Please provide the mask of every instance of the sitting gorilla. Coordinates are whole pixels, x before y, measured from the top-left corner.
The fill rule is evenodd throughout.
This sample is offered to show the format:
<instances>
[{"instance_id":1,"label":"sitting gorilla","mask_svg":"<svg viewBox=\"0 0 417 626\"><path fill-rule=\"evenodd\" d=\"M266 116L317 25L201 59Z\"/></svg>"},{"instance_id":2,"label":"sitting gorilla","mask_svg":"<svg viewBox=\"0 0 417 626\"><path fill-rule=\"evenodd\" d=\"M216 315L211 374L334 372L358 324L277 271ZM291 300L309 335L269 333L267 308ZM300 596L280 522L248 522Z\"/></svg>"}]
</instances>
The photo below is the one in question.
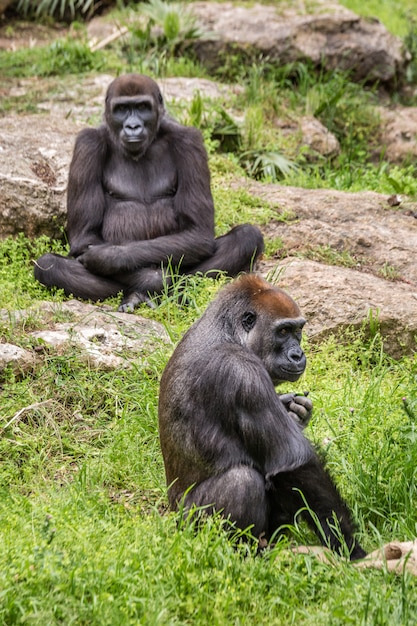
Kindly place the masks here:
<instances>
[{"instance_id":1,"label":"sitting gorilla","mask_svg":"<svg viewBox=\"0 0 417 626\"><path fill-rule=\"evenodd\" d=\"M263 236L257 227L247 224L239 225L217 240L214 235L214 210L207 156L200 132L194 128L182 126L166 115L162 96L158 86L150 77L136 74L129 74L117 78L111 83L106 94L104 122L99 128L82 130L77 137L69 173L67 200L67 229L70 245L69 257L53 254L45 254L35 262L35 278L46 286L63 288L67 295L97 301L124 292L119 311L129 311L142 302L149 302L149 295L162 292L168 267L179 267L182 274L202 273L214 277L221 271L233 276L250 268L263 250Z\"/></svg>"},{"instance_id":2,"label":"sitting gorilla","mask_svg":"<svg viewBox=\"0 0 417 626\"><path fill-rule=\"evenodd\" d=\"M303 327L306 321L294 300L285 292L253 274L245 274L223 288L201 317L187 331L175 349L161 377L158 409L160 441L164 461L170 508L188 513L197 510L206 514L218 511L236 527L243 530L250 528L253 535L271 541L279 529L293 523L299 514L316 533L323 544L341 554L347 548L353 561L366 555L355 537L351 514L321 459L303 431L311 416L312 402L308 397L291 394L278 395L274 387L286 381L296 382L305 371L306 357L301 345Z\"/></svg>"}]
</instances>

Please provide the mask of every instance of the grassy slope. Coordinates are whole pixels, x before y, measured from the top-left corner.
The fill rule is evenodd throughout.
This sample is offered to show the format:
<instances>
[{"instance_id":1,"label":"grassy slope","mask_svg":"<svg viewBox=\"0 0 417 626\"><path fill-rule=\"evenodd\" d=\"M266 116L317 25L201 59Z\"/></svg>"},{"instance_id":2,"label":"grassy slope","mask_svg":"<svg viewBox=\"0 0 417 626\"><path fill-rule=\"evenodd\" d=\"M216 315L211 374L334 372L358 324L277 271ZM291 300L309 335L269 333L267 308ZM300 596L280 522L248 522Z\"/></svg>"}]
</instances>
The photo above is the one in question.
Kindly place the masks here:
<instances>
[{"instance_id":1,"label":"grassy slope","mask_svg":"<svg viewBox=\"0 0 417 626\"><path fill-rule=\"evenodd\" d=\"M316 542L302 526L281 539L274 551L255 558L254 547L234 546L223 533L220 520L212 520L196 534L192 528L179 526L176 516L164 513L166 506L164 476L157 431L158 380L171 351L162 346L142 361L134 361L131 369L111 373L88 370L74 350L62 356L46 354L43 368L19 381L9 374L1 385L0 419L0 624L68 625L169 624L341 624L415 625L417 612L416 580L375 571L361 572L342 562L333 568L288 552L288 542ZM345 497L354 507L361 539L368 550L390 539L412 539L416 532L416 481L417 451L415 423L417 368L414 358L394 362L382 355L378 335L370 342L355 334L343 345L330 339L318 348L307 347L309 368L299 387L311 390L316 412L308 434L326 450L329 465ZM52 297L32 281L31 260L51 246L48 241L30 242L21 239L0 244L0 305L22 308L32 301ZM218 287L212 283L194 281L189 284L190 304L185 311L168 299L155 311L140 311L166 323L175 341L201 312ZM221 162L213 161L219 230L254 213L260 221L268 215L245 196L221 191ZM11 318L1 322L3 339L27 346L27 326ZM402 397L408 397L412 409L408 415L403 407ZM390 2L372 5L389 10Z\"/></svg>"},{"instance_id":2,"label":"grassy slope","mask_svg":"<svg viewBox=\"0 0 417 626\"><path fill-rule=\"evenodd\" d=\"M416 7L415 0L403 0L394 3L390 0L370 0L365 3L360 0L341 0L340 3L359 15L370 17L377 17L386 27L391 32L400 37L406 36L409 31L413 21L416 19Z\"/></svg>"}]
</instances>

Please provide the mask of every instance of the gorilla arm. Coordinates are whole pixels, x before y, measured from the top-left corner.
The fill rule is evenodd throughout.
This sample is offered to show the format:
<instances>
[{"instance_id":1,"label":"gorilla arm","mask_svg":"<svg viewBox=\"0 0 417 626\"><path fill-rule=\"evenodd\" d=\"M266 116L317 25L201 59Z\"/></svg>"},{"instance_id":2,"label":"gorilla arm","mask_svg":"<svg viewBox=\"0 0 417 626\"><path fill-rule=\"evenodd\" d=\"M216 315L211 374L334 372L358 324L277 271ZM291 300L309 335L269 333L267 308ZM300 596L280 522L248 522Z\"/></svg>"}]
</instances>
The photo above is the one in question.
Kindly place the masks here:
<instances>
[{"instance_id":1,"label":"gorilla arm","mask_svg":"<svg viewBox=\"0 0 417 626\"><path fill-rule=\"evenodd\" d=\"M298 422L299 408L290 407L296 416L296 420L288 408L284 405L280 397L276 392L269 375L264 368L254 362L252 372L248 373L245 389L241 395L241 401L237 400L240 432L247 448L254 444L261 447L261 457L264 461L264 472L267 480L272 477L282 472L287 472L302 466L312 458L314 454L311 444L304 436ZM253 354L253 361L258 360Z\"/></svg>"},{"instance_id":2,"label":"gorilla arm","mask_svg":"<svg viewBox=\"0 0 417 626\"><path fill-rule=\"evenodd\" d=\"M306 463L313 455L312 447L298 426L288 414L278 396L270 378L257 356L235 344L227 342L205 354L200 354L192 369L188 367L185 345L184 363L179 351L166 368L161 381L160 412L161 443L168 472L167 477L168 484L172 484L173 499L177 500L188 487L213 475L218 475L231 468L244 465L255 468L268 479L282 471L289 471ZM175 406L175 419L171 413ZM183 345L176 349L182 351Z\"/></svg>"},{"instance_id":3,"label":"gorilla arm","mask_svg":"<svg viewBox=\"0 0 417 626\"><path fill-rule=\"evenodd\" d=\"M71 244L70 255L77 258L91 245L102 244L101 230L105 205L104 192L102 186L102 165L104 161L107 148L105 129L102 127L98 129L86 129L80 132L76 140L69 172L67 199L67 225L68 237Z\"/></svg>"},{"instance_id":4,"label":"gorilla arm","mask_svg":"<svg viewBox=\"0 0 417 626\"><path fill-rule=\"evenodd\" d=\"M210 174L207 161L207 156L200 133L194 129L181 127L170 121L165 124L166 132L165 139L169 136L168 147L176 167L177 189L172 201L178 227L177 232L152 239L135 241L119 245L106 244L89 248L79 259L84 266L95 274L112 275L122 272L131 271L147 266L170 262L175 266L181 262L184 267L190 267L212 255L215 247L214 238L214 207L210 187Z\"/></svg>"}]
</instances>

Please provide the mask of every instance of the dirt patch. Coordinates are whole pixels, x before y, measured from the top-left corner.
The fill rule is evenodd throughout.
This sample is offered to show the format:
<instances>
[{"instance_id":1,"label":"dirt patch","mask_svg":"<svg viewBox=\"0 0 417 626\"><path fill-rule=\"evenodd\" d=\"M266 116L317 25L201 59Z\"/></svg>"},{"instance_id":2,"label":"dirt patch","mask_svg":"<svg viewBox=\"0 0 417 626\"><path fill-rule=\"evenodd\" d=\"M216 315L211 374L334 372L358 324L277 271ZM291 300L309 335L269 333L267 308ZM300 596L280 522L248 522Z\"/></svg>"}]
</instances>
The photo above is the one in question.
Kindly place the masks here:
<instances>
[{"instance_id":1,"label":"dirt patch","mask_svg":"<svg viewBox=\"0 0 417 626\"><path fill-rule=\"evenodd\" d=\"M3 19L0 26L0 50L13 51L22 48L31 48L38 46L46 45L58 38L63 37L69 32L69 28L63 24L54 24L50 26L43 25L32 22L12 21L7 20L7 23L3 23Z\"/></svg>"}]
</instances>

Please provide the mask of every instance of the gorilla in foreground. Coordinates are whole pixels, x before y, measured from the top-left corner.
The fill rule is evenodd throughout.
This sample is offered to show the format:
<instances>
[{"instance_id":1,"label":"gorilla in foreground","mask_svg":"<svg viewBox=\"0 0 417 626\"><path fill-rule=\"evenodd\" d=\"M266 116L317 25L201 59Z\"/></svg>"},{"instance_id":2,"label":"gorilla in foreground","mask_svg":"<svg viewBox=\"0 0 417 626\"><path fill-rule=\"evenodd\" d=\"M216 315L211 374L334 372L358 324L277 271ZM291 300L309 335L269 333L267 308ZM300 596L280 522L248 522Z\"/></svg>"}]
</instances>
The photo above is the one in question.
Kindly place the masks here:
<instances>
[{"instance_id":1,"label":"gorilla in foreground","mask_svg":"<svg viewBox=\"0 0 417 626\"><path fill-rule=\"evenodd\" d=\"M286 293L253 274L247 274L227 285L180 341L162 375L159 402L159 427L170 505L174 510L183 505L187 511L193 507L204 507L205 512L219 511L240 529L251 527L253 536L270 539L278 528L293 521L298 510L323 543L339 553L345 540L352 560L364 557L365 553L354 537L350 513L318 456L302 430L312 413L312 404L309 398L292 394L278 395L273 387L284 381L296 381L305 371L306 359L300 344L304 320L297 305Z\"/></svg>"},{"instance_id":2,"label":"gorilla in foreground","mask_svg":"<svg viewBox=\"0 0 417 626\"><path fill-rule=\"evenodd\" d=\"M214 212L207 155L200 132L194 128L182 126L166 115L162 95L156 82L144 75L128 74L116 78L107 89L103 126L82 130L77 137L69 173L67 197L67 232L70 244L69 257L48 253L35 262L35 278L46 286L62 288L68 296L97 301L124 292L119 311L129 311L142 302L149 302L149 295L162 292L168 268L178 268L184 274L202 273L214 277L221 271L231 276L250 269L263 250L263 236L255 226L245 224L237 226L225 235L216 239L214 235Z\"/></svg>"}]
</instances>

